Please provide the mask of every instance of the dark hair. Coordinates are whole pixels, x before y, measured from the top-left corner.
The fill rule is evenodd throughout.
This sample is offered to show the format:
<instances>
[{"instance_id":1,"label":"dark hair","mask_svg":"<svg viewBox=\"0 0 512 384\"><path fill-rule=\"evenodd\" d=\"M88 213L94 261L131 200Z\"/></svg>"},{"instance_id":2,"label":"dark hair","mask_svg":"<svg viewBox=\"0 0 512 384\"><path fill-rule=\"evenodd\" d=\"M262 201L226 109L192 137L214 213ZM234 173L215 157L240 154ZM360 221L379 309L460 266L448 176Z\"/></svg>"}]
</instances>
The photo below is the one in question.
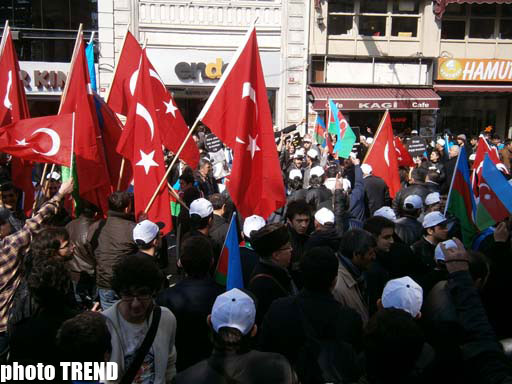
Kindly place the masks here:
<instances>
[{"instance_id":1,"label":"dark hair","mask_svg":"<svg viewBox=\"0 0 512 384\"><path fill-rule=\"evenodd\" d=\"M113 269L112 288L119 296L124 291L133 288L149 288L151 291L156 293L162 285L162 275L156 263L151 258L146 255L132 255L124 257Z\"/></svg>"},{"instance_id":2,"label":"dark hair","mask_svg":"<svg viewBox=\"0 0 512 384\"><path fill-rule=\"evenodd\" d=\"M435 183L440 184L441 180L441 177L439 173L435 170L429 170L427 174L429 180Z\"/></svg>"},{"instance_id":3,"label":"dark hair","mask_svg":"<svg viewBox=\"0 0 512 384\"><path fill-rule=\"evenodd\" d=\"M288 182L288 187L292 190L299 190L303 188L303 182L302 178L297 176L292 180L289 179Z\"/></svg>"},{"instance_id":4,"label":"dark hair","mask_svg":"<svg viewBox=\"0 0 512 384\"><path fill-rule=\"evenodd\" d=\"M312 177L311 175L309 181L310 187L319 187L323 184L324 180L324 175L320 176L314 175Z\"/></svg>"},{"instance_id":5,"label":"dark hair","mask_svg":"<svg viewBox=\"0 0 512 384\"><path fill-rule=\"evenodd\" d=\"M190 207L190 204L195 200L201 197L201 195L198 189L194 187L193 188L189 188L184 192L183 199L184 203L189 207Z\"/></svg>"},{"instance_id":6,"label":"dark hair","mask_svg":"<svg viewBox=\"0 0 512 384\"><path fill-rule=\"evenodd\" d=\"M99 313L93 312L84 312L64 322L61 326L57 334L57 345L66 361L87 362L105 362L105 353L111 352L111 336L106 323L106 318Z\"/></svg>"},{"instance_id":7,"label":"dark hair","mask_svg":"<svg viewBox=\"0 0 512 384\"><path fill-rule=\"evenodd\" d=\"M17 189L11 181L7 181L0 184L0 192L13 191L16 193L19 191Z\"/></svg>"},{"instance_id":8,"label":"dark hair","mask_svg":"<svg viewBox=\"0 0 512 384\"><path fill-rule=\"evenodd\" d=\"M316 247L312 248L305 253L300 262L300 267L302 274L304 287L312 291L329 292L332 286L332 284L338 273L338 260L333 250L329 247L324 246L322 247Z\"/></svg>"},{"instance_id":9,"label":"dark hair","mask_svg":"<svg viewBox=\"0 0 512 384\"><path fill-rule=\"evenodd\" d=\"M44 260L56 257L61 245L61 240L65 241L69 239L69 234L65 228L61 227L46 227L40 233L35 234L31 242L31 249L33 260L39 259Z\"/></svg>"},{"instance_id":10,"label":"dark hair","mask_svg":"<svg viewBox=\"0 0 512 384\"><path fill-rule=\"evenodd\" d=\"M401 166L400 165L399 170L400 182L403 183L408 182L409 180L409 172L408 168Z\"/></svg>"},{"instance_id":11,"label":"dark hair","mask_svg":"<svg viewBox=\"0 0 512 384\"><path fill-rule=\"evenodd\" d=\"M370 249L376 247L376 241L372 234L365 230L359 229L351 229L342 236L340 244L340 251L342 255L350 259L353 259L354 254L363 255L367 253Z\"/></svg>"},{"instance_id":12,"label":"dark hair","mask_svg":"<svg viewBox=\"0 0 512 384\"><path fill-rule=\"evenodd\" d=\"M369 321L364 331L363 340L363 346L366 363L367 374L371 381L375 380L379 382L388 384L408 381L403 381L411 372L422 350L425 339L421 329L410 314L402 310L391 308L379 310Z\"/></svg>"},{"instance_id":13,"label":"dark hair","mask_svg":"<svg viewBox=\"0 0 512 384\"><path fill-rule=\"evenodd\" d=\"M82 209L81 214L82 215L88 218L93 218L100 210L97 206L87 201L82 199L80 204Z\"/></svg>"},{"instance_id":14,"label":"dark hair","mask_svg":"<svg viewBox=\"0 0 512 384\"><path fill-rule=\"evenodd\" d=\"M493 134L491 139L494 140L501 140L501 138L498 134L494 133L496 134Z\"/></svg>"},{"instance_id":15,"label":"dark hair","mask_svg":"<svg viewBox=\"0 0 512 384\"><path fill-rule=\"evenodd\" d=\"M194 183L195 179L194 178L193 171L190 167L186 167L183 171L183 172L179 177L180 180L182 180L187 183Z\"/></svg>"},{"instance_id":16,"label":"dark hair","mask_svg":"<svg viewBox=\"0 0 512 384\"><path fill-rule=\"evenodd\" d=\"M468 251L469 265L469 271L472 277L473 281L475 281L480 278L484 280L488 276L490 271L489 267L489 263L486 257L483 253L476 251Z\"/></svg>"},{"instance_id":17,"label":"dark hair","mask_svg":"<svg viewBox=\"0 0 512 384\"><path fill-rule=\"evenodd\" d=\"M251 340L250 331L247 335L243 335L241 331L235 328L229 327L222 327L216 332L212 329L211 336L212 342L216 350L225 351L232 351L241 352L249 350Z\"/></svg>"},{"instance_id":18,"label":"dark hair","mask_svg":"<svg viewBox=\"0 0 512 384\"><path fill-rule=\"evenodd\" d=\"M327 178L335 178L340 171L340 167L338 166L331 166L327 168L326 173L325 173Z\"/></svg>"},{"instance_id":19,"label":"dark hair","mask_svg":"<svg viewBox=\"0 0 512 384\"><path fill-rule=\"evenodd\" d=\"M437 155L438 159L441 159L441 155L440 151L436 148L433 148L431 152L431 154L435 152Z\"/></svg>"},{"instance_id":20,"label":"dark hair","mask_svg":"<svg viewBox=\"0 0 512 384\"><path fill-rule=\"evenodd\" d=\"M414 168L411 173L411 176L414 181L419 182L425 182L426 172L423 168Z\"/></svg>"},{"instance_id":21,"label":"dark hair","mask_svg":"<svg viewBox=\"0 0 512 384\"><path fill-rule=\"evenodd\" d=\"M208 197L208 199L212 205L214 210L218 210L222 208L225 203L225 197L219 193L214 193Z\"/></svg>"},{"instance_id":22,"label":"dark hair","mask_svg":"<svg viewBox=\"0 0 512 384\"><path fill-rule=\"evenodd\" d=\"M129 192L123 191L116 191L109 196L108 203L109 209L116 212L123 212L132 202L133 198L133 194Z\"/></svg>"},{"instance_id":23,"label":"dark hair","mask_svg":"<svg viewBox=\"0 0 512 384\"><path fill-rule=\"evenodd\" d=\"M212 212L209 216L203 218L199 215L198 214L194 214L190 215L190 225L192 229L196 229L197 230L206 228L209 224L210 220L213 216Z\"/></svg>"},{"instance_id":24,"label":"dark hair","mask_svg":"<svg viewBox=\"0 0 512 384\"><path fill-rule=\"evenodd\" d=\"M35 263L27 280L28 287L30 292L41 306L45 308L52 307L60 307L66 304L67 298L73 291L70 275L64 263L51 257L50 259L42 259Z\"/></svg>"},{"instance_id":25,"label":"dark hair","mask_svg":"<svg viewBox=\"0 0 512 384\"><path fill-rule=\"evenodd\" d=\"M286 208L286 218L292 220L297 215L307 215L311 218L311 206L304 200L297 200L289 202Z\"/></svg>"},{"instance_id":26,"label":"dark hair","mask_svg":"<svg viewBox=\"0 0 512 384\"><path fill-rule=\"evenodd\" d=\"M394 222L384 217L380 216L373 216L364 221L363 229L374 235L376 237L380 236L384 228L391 228L394 230L395 226Z\"/></svg>"},{"instance_id":27,"label":"dark hair","mask_svg":"<svg viewBox=\"0 0 512 384\"><path fill-rule=\"evenodd\" d=\"M180 259L181 264L187 275L196 278L202 278L206 276L210 270L211 264L214 259L212 245L204 236L190 236L184 240L181 246Z\"/></svg>"}]
</instances>

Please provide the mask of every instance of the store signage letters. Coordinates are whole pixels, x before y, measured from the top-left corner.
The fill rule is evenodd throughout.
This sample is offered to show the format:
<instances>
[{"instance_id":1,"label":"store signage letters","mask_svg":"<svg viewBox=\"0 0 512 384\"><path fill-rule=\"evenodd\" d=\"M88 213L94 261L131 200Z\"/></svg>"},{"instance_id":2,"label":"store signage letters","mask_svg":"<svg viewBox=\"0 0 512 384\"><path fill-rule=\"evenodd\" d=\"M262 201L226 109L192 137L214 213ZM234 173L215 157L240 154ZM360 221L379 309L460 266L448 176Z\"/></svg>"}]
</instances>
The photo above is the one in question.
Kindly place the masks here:
<instances>
[{"instance_id":1,"label":"store signage letters","mask_svg":"<svg viewBox=\"0 0 512 384\"><path fill-rule=\"evenodd\" d=\"M425 109L439 109L438 100L418 101L406 99L401 100L389 101L376 100L365 102L367 101L355 100L334 100L336 103L338 108L342 110L384 110L388 109L392 110L409 109L414 109L418 110ZM324 100L315 100L312 107L316 110L328 110L328 103Z\"/></svg>"},{"instance_id":2,"label":"store signage letters","mask_svg":"<svg viewBox=\"0 0 512 384\"><path fill-rule=\"evenodd\" d=\"M219 80L228 64L224 64L222 58L217 58L214 63L205 63L201 62L195 63L179 62L175 67L175 72L177 76L180 80L199 80L199 73L202 80Z\"/></svg>"},{"instance_id":3,"label":"store signage letters","mask_svg":"<svg viewBox=\"0 0 512 384\"><path fill-rule=\"evenodd\" d=\"M38 89L57 90L63 90L65 85L67 74L61 71L50 71L42 70L44 71L36 70L33 71L33 77L31 77L27 71L21 70L20 73L22 81L25 87L29 89L33 87Z\"/></svg>"},{"instance_id":4,"label":"store signage letters","mask_svg":"<svg viewBox=\"0 0 512 384\"><path fill-rule=\"evenodd\" d=\"M441 58L438 61L438 67L437 80L468 81L486 81L499 82L512 81L512 60L469 59Z\"/></svg>"}]
</instances>

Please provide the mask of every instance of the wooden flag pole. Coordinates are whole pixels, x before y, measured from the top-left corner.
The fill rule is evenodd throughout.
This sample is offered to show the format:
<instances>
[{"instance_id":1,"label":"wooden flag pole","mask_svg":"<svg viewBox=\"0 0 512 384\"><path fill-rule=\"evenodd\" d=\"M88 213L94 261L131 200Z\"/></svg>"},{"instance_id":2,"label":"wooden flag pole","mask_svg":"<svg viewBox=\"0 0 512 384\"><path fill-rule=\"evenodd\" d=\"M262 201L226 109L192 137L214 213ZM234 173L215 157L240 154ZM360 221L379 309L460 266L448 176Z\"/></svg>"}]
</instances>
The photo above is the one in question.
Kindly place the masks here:
<instances>
[{"instance_id":1,"label":"wooden flag pole","mask_svg":"<svg viewBox=\"0 0 512 384\"><path fill-rule=\"evenodd\" d=\"M192 126L180 147L176 153L171 163L167 169L165 174L155 191L146 208L143 212L147 214L160 190L166 181L169 174L176 161L183 150L187 142L198 125L199 119L196 119L193 126Z\"/></svg>"},{"instance_id":2,"label":"wooden flag pole","mask_svg":"<svg viewBox=\"0 0 512 384\"><path fill-rule=\"evenodd\" d=\"M45 163L41 177L40 182L40 186L41 188L40 192L34 200L34 201L32 209L32 216L36 215L35 214L35 210L39 201L43 190L42 189L43 183L45 178L48 165L48 163Z\"/></svg>"},{"instance_id":3,"label":"wooden flag pole","mask_svg":"<svg viewBox=\"0 0 512 384\"><path fill-rule=\"evenodd\" d=\"M3 51L6 44L8 34L10 30L9 24L9 20L6 20L2 37L0 45L0 57L3 53Z\"/></svg>"},{"instance_id":4,"label":"wooden flag pole","mask_svg":"<svg viewBox=\"0 0 512 384\"><path fill-rule=\"evenodd\" d=\"M78 30L77 37L74 48L72 58L70 64L70 72L68 75L68 80L70 80L72 75L72 72L71 72L74 68L74 63L76 59L76 57L78 53L78 48L80 44L80 42L83 37L83 24L81 23ZM62 93L61 100L58 113L59 114L61 110L68 91L70 85L70 81L66 81L64 89Z\"/></svg>"}]
</instances>

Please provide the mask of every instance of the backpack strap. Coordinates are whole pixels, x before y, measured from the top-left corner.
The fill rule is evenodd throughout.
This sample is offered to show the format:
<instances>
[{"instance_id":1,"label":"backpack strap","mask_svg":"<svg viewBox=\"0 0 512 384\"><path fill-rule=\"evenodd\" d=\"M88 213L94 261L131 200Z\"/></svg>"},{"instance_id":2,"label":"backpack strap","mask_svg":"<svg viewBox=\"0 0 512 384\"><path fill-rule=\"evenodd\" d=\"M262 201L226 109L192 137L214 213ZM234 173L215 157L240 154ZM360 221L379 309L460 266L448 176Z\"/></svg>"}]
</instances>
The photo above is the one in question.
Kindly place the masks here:
<instances>
[{"instance_id":1,"label":"backpack strap","mask_svg":"<svg viewBox=\"0 0 512 384\"><path fill-rule=\"evenodd\" d=\"M290 292L273 276L269 274L261 273L253 276L250 280L248 286L250 286L256 279L261 278L267 278L271 280L287 295L289 295Z\"/></svg>"}]
</instances>

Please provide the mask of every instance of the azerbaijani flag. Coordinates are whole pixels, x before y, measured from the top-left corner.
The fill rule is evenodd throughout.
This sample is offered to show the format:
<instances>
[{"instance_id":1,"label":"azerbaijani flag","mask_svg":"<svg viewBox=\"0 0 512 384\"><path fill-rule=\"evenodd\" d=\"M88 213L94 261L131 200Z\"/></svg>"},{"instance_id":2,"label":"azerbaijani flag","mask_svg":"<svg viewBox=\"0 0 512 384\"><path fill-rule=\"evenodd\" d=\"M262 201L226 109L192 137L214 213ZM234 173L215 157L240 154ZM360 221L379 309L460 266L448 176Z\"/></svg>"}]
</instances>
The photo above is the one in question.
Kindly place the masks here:
<instances>
[{"instance_id":1,"label":"azerbaijani flag","mask_svg":"<svg viewBox=\"0 0 512 384\"><path fill-rule=\"evenodd\" d=\"M459 219L462 232L463 242L466 248L470 249L474 237L477 231L477 229L474 223L474 219L476 212L476 202L472 191L470 178L469 167L464 146L462 146L459 153L449 191L445 211L445 216L447 211Z\"/></svg>"},{"instance_id":2,"label":"azerbaijani flag","mask_svg":"<svg viewBox=\"0 0 512 384\"><path fill-rule=\"evenodd\" d=\"M325 138L326 132L326 127L324 122L322 118L318 115L317 115L315 123L315 138L318 144L321 145L324 149L326 146L326 136Z\"/></svg>"},{"instance_id":3,"label":"azerbaijani flag","mask_svg":"<svg viewBox=\"0 0 512 384\"><path fill-rule=\"evenodd\" d=\"M226 286L226 290L230 290L234 288L242 289L244 288L239 247L239 243L236 218L236 212L234 212L231 219L224 245L221 252L215 273L215 279L217 283Z\"/></svg>"},{"instance_id":4,"label":"azerbaijani flag","mask_svg":"<svg viewBox=\"0 0 512 384\"><path fill-rule=\"evenodd\" d=\"M512 187L498 169L488 153L486 153L483 161L483 165L479 185L479 199L476 212L476 224L479 229L483 230L502 221L511 215L512 211Z\"/></svg>"},{"instance_id":5,"label":"azerbaijani flag","mask_svg":"<svg viewBox=\"0 0 512 384\"><path fill-rule=\"evenodd\" d=\"M332 99L329 99L329 117L329 127L328 129L329 133L337 134L337 139L334 151L338 153L339 157L348 158L351 152L356 139L355 135L347 121Z\"/></svg>"}]
</instances>

